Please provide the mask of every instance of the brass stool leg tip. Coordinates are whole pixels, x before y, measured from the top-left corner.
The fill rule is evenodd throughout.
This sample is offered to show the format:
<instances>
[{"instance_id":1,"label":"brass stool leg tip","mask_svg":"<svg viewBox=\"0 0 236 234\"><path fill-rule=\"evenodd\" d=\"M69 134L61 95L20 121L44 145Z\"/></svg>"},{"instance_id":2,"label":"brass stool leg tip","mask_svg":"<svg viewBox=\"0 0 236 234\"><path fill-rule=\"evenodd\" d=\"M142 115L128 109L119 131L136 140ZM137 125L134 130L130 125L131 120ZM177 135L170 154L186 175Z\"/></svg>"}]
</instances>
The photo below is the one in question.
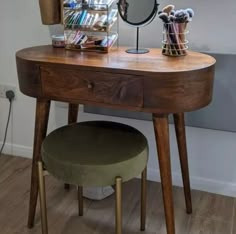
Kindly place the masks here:
<instances>
[{"instance_id":1,"label":"brass stool leg tip","mask_svg":"<svg viewBox=\"0 0 236 234\"><path fill-rule=\"evenodd\" d=\"M146 195L147 186L146 182L147 178L147 168L145 168L142 173L141 180L141 221L140 219L141 223L140 228L141 231L145 231L146 217L146 207L147 193Z\"/></svg>"},{"instance_id":2,"label":"brass stool leg tip","mask_svg":"<svg viewBox=\"0 0 236 234\"><path fill-rule=\"evenodd\" d=\"M116 192L116 234L122 234L122 178L120 177L116 177L116 190L115 188Z\"/></svg>"}]
</instances>

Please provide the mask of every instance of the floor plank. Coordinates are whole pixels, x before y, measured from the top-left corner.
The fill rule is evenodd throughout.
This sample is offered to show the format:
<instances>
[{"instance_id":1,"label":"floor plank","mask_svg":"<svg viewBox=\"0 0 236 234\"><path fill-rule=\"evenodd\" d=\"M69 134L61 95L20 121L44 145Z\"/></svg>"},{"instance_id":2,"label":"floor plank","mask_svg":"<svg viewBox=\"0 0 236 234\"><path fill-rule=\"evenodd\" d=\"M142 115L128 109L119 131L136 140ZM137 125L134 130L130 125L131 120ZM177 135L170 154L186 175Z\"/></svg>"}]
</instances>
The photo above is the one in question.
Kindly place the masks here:
<instances>
[{"instance_id":1,"label":"floor plank","mask_svg":"<svg viewBox=\"0 0 236 234\"><path fill-rule=\"evenodd\" d=\"M236 199L234 199L234 206L233 219L232 234L236 234Z\"/></svg>"},{"instance_id":2,"label":"floor plank","mask_svg":"<svg viewBox=\"0 0 236 234\"><path fill-rule=\"evenodd\" d=\"M232 224L229 222L219 221L210 219L203 217L193 217L190 222L188 229L187 234L231 234L231 229Z\"/></svg>"},{"instance_id":3,"label":"floor plank","mask_svg":"<svg viewBox=\"0 0 236 234\"><path fill-rule=\"evenodd\" d=\"M208 193L201 192L199 191L195 191L198 195L197 201L195 202L193 212L194 215L214 220L219 221L232 222L234 209L234 198L225 196Z\"/></svg>"},{"instance_id":4,"label":"floor plank","mask_svg":"<svg viewBox=\"0 0 236 234\"><path fill-rule=\"evenodd\" d=\"M72 186L69 192L63 189L63 183L55 179L51 176L47 176L46 179L49 231L50 234L72 234L76 233L89 234L110 234L114 233L114 211L115 203L113 195L101 201L92 201L84 198L84 217L78 217L77 195L76 188ZM0 156L0 234L41 234L41 227L38 207L35 222L35 227L30 230L26 227L28 207L29 191L31 160L18 157L4 156ZM183 189L178 187L173 187L175 211L176 230L176 234L236 234L236 221L235 212L236 210L234 198L212 194L194 190L192 191L193 207L193 215L187 215L185 211L185 205ZM148 182L147 187L147 213L146 232L140 232L140 179L135 179L123 184L123 234L166 234L165 220L161 189L160 183L152 182Z\"/></svg>"}]
</instances>

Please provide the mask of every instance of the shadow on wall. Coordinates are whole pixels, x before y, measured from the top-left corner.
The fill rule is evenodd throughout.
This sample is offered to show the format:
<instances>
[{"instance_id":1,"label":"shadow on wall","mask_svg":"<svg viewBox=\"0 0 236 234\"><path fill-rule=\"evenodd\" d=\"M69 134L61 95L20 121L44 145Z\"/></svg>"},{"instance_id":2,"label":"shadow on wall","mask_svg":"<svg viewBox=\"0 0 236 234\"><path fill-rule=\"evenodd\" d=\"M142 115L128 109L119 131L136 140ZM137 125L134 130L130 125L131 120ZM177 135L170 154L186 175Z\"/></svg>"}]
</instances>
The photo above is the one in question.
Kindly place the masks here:
<instances>
[{"instance_id":1,"label":"shadow on wall","mask_svg":"<svg viewBox=\"0 0 236 234\"><path fill-rule=\"evenodd\" d=\"M236 97L235 93L236 87L236 82L235 78L236 70L236 55L228 54L212 54L208 53L217 59L214 87L213 99L211 104L205 108L191 113L186 113L186 125L196 127L218 130L229 131L236 132ZM87 106L85 106L85 112L107 115L111 115L121 117L132 118L146 120L150 120L152 119L151 115L147 113L129 112L127 111L113 110L102 108ZM173 122L171 118L169 122Z\"/></svg>"}]
</instances>

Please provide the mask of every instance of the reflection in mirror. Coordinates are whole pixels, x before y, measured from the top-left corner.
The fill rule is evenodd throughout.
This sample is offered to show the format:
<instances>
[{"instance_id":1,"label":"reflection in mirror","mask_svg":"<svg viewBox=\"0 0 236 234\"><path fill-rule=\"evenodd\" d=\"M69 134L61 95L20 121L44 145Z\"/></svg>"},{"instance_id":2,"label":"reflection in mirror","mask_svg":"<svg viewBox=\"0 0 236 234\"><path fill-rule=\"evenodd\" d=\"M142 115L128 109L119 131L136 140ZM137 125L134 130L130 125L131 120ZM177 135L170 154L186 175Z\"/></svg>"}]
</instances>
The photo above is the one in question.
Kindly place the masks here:
<instances>
[{"instance_id":1,"label":"reflection in mirror","mask_svg":"<svg viewBox=\"0 0 236 234\"><path fill-rule=\"evenodd\" d=\"M139 43L139 27L142 26L149 24L154 18L156 15L158 7L156 0L119 0L118 5L119 14L124 21L129 24L137 27L137 33L136 48L134 49L129 49L125 52L132 53L145 53L150 52L146 49L140 49L138 45Z\"/></svg>"},{"instance_id":2,"label":"reflection in mirror","mask_svg":"<svg viewBox=\"0 0 236 234\"><path fill-rule=\"evenodd\" d=\"M123 20L128 23L132 25L136 25L140 26L144 24L150 20L151 19L152 19L156 12L156 0L120 0L119 4L120 8L120 14Z\"/></svg>"}]
</instances>

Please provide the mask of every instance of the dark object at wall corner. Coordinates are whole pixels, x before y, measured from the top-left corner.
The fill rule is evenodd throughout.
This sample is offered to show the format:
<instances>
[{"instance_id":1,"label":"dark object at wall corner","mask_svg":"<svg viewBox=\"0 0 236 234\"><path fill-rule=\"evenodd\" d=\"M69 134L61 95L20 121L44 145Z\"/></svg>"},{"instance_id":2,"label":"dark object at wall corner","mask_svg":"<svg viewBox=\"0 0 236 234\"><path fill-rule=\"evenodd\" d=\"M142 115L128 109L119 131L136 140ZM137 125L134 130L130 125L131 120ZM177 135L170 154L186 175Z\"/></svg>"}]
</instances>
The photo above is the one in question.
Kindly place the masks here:
<instances>
[{"instance_id":1,"label":"dark object at wall corner","mask_svg":"<svg viewBox=\"0 0 236 234\"><path fill-rule=\"evenodd\" d=\"M39 0L39 4L40 8L41 16L42 23L45 25L50 25L57 24L61 23L61 11L60 0Z\"/></svg>"}]
</instances>

